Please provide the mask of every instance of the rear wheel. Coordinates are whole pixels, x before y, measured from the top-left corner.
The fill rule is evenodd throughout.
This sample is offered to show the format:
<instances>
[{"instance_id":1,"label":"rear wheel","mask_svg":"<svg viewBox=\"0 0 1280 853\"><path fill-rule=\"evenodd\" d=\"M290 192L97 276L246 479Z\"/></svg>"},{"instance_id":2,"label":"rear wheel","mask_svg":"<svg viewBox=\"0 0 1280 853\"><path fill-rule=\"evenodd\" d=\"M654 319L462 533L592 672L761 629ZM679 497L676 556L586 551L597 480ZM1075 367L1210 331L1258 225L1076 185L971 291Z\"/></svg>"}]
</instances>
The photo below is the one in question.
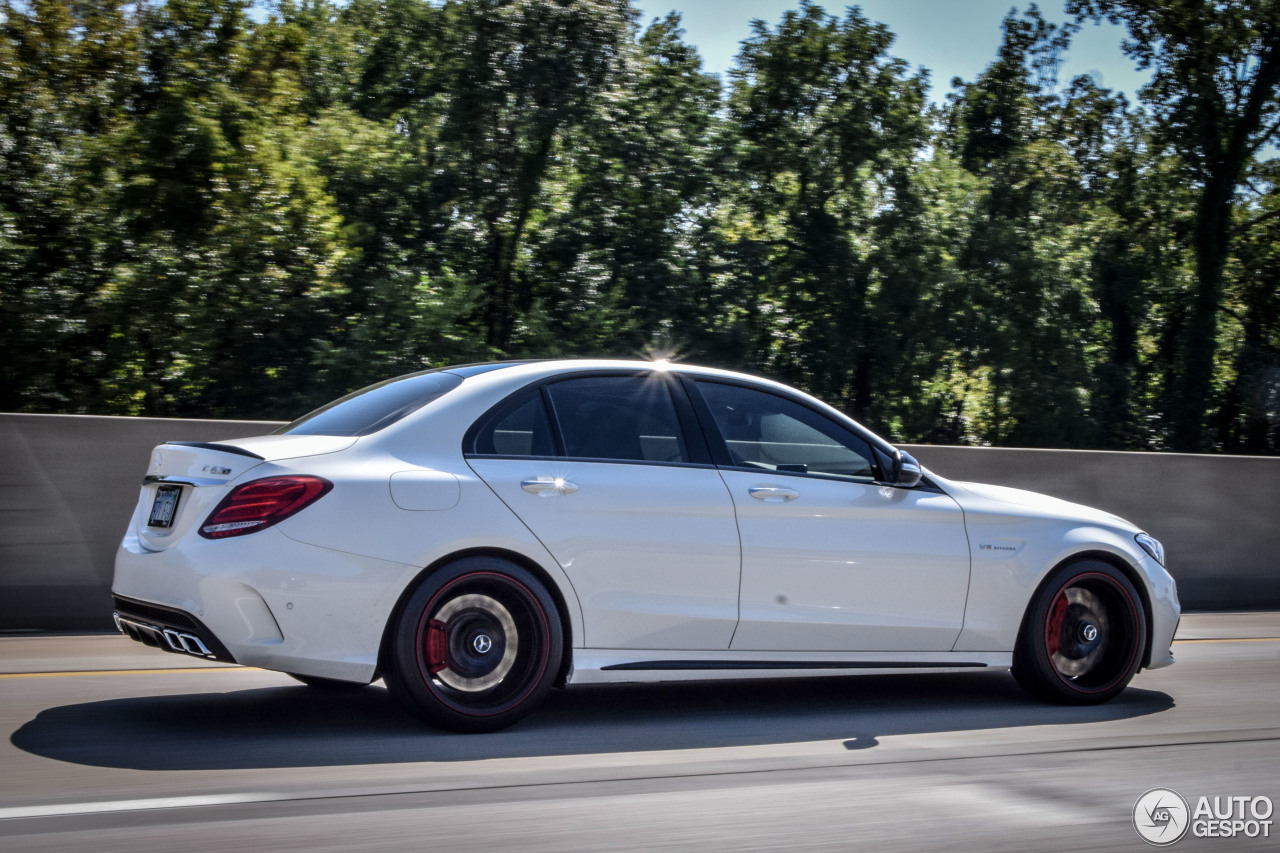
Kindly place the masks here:
<instances>
[{"instance_id":1,"label":"rear wheel","mask_svg":"<svg viewBox=\"0 0 1280 853\"><path fill-rule=\"evenodd\" d=\"M1109 700L1124 689L1138 669L1145 646L1147 626L1139 596L1131 582L1113 565L1090 559L1061 567L1042 588L1027 612L1014 655L1013 674L1020 685L1035 696L1048 701L1071 704L1095 704Z\"/></svg>"},{"instance_id":2,"label":"rear wheel","mask_svg":"<svg viewBox=\"0 0 1280 853\"><path fill-rule=\"evenodd\" d=\"M563 652L560 618L553 601L538 580L520 566L498 558L477 557L460 560L429 575L411 595L392 630L390 641L391 665L384 678L390 691L413 711L438 726L462 732L494 731L512 724L533 710L542 700L556 677Z\"/></svg>"}]
</instances>

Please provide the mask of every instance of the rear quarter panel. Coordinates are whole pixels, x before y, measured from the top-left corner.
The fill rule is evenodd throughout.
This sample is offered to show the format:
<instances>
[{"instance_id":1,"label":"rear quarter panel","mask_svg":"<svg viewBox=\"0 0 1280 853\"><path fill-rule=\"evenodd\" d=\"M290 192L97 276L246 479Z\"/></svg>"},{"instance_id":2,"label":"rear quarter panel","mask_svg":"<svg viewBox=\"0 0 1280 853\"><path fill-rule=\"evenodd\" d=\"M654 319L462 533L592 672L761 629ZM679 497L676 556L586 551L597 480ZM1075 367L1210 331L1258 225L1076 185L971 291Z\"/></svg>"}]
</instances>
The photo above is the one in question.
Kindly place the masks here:
<instances>
[{"instance_id":1,"label":"rear quarter panel","mask_svg":"<svg viewBox=\"0 0 1280 853\"><path fill-rule=\"evenodd\" d=\"M454 554L477 549L508 551L539 567L559 589L574 638L582 637L582 613L572 585L543 545L461 458L418 459L419 464L395 457L363 441L349 452L309 460L303 472L333 480L336 488L317 503L277 526L280 532L297 542L410 566L406 575L395 580L384 622L401 593L427 568ZM397 483L396 496L392 491L393 476Z\"/></svg>"}]
</instances>

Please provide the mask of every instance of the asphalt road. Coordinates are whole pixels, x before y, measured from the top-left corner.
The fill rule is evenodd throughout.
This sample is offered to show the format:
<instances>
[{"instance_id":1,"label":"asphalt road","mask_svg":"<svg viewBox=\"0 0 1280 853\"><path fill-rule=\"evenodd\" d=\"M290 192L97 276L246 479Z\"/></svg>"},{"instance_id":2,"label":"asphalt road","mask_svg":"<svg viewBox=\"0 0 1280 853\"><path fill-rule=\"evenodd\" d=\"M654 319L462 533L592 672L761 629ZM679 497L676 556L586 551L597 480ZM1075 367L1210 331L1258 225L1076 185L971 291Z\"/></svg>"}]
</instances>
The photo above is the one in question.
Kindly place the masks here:
<instances>
[{"instance_id":1,"label":"asphalt road","mask_svg":"<svg viewBox=\"0 0 1280 853\"><path fill-rule=\"evenodd\" d=\"M399 709L379 685L343 695L314 691L275 673L207 665L104 635L0 637L0 722L8 736L0 748L0 851L397 850L520 851L715 850L1146 850L1132 824L1133 803L1148 789L1168 786L1188 798L1264 795L1280 803L1280 613L1184 616L1172 668L1141 674L1121 697L1104 706L1068 709L1025 698L1007 674L922 675L698 685L593 687L556 692L539 714L494 736L461 736L427 729ZM1270 838L1196 838L1188 834L1174 850L1280 850L1279 813Z\"/></svg>"}]
</instances>

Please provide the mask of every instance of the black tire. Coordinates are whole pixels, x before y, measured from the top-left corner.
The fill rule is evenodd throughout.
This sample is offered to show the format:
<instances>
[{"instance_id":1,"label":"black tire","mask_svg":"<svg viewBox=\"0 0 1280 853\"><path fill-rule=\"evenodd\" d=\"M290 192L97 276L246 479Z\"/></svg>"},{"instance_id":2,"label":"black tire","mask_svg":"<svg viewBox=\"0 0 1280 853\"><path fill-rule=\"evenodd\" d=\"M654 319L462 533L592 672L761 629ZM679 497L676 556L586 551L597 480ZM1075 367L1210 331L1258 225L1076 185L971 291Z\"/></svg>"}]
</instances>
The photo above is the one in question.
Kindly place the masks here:
<instances>
[{"instance_id":1,"label":"black tire","mask_svg":"<svg viewBox=\"0 0 1280 853\"><path fill-rule=\"evenodd\" d=\"M408 598L390 632L389 665L383 677L391 693L409 709L439 727L461 732L492 732L513 724L538 706L556 679L563 652L561 621L553 600L536 578L517 565L497 558L471 557L449 564L426 577Z\"/></svg>"},{"instance_id":2,"label":"black tire","mask_svg":"<svg viewBox=\"0 0 1280 853\"><path fill-rule=\"evenodd\" d=\"M297 681L309 687L320 690L336 692L342 692L358 690L368 686L368 683L343 681L342 680L292 673L285 673Z\"/></svg>"},{"instance_id":3,"label":"black tire","mask_svg":"<svg viewBox=\"0 0 1280 853\"><path fill-rule=\"evenodd\" d=\"M1146 643L1147 627L1141 599L1130 580L1111 564L1096 560L1085 560L1058 568L1044 583L1026 613L1013 658L1012 675L1027 692L1048 702L1082 705L1103 703L1123 691L1139 668Z\"/></svg>"}]
</instances>

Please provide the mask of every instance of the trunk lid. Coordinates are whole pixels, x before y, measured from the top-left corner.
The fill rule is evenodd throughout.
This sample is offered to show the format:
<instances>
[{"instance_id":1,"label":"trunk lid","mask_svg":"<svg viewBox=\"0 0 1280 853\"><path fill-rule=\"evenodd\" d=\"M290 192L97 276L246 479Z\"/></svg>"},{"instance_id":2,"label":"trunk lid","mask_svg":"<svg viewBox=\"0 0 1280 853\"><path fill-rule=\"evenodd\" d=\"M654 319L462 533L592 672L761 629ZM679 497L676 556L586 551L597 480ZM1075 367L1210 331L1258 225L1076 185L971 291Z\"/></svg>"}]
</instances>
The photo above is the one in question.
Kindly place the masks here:
<instances>
[{"instance_id":1,"label":"trunk lid","mask_svg":"<svg viewBox=\"0 0 1280 853\"><path fill-rule=\"evenodd\" d=\"M133 532L145 548L155 551L163 550L195 531L228 492L230 482L244 482L244 475L264 463L336 452L352 445L358 439L351 437L292 435L268 435L213 442L166 442L153 449L131 525Z\"/></svg>"}]
</instances>

